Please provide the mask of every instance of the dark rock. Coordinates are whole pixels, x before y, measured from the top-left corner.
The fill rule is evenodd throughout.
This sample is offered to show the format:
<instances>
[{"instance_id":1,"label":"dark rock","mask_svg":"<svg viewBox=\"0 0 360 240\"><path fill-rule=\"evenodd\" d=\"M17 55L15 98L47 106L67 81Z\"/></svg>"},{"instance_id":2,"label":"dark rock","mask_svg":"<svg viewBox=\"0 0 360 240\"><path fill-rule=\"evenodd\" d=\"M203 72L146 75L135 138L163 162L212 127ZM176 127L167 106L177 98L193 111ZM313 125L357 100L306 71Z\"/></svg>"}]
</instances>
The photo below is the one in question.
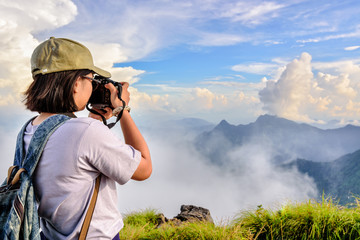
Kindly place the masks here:
<instances>
[{"instance_id":1,"label":"dark rock","mask_svg":"<svg viewBox=\"0 0 360 240\"><path fill-rule=\"evenodd\" d=\"M187 222L194 222L198 221L214 223L209 210L204 208L191 205L182 205L180 211L182 211L178 215L171 219L167 219L162 213L158 214L157 224L156 228L158 228L164 225L165 224L170 224L174 226L180 226L182 223Z\"/></svg>"},{"instance_id":2,"label":"dark rock","mask_svg":"<svg viewBox=\"0 0 360 240\"><path fill-rule=\"evenodd\" d=\"M209 210L204 208L191 205L182 205L180 214L179 214L175 217L173 217L180 220L183 222L187 221L188 222L201 221L213 223L213 220L210 214L210 212Z\"/></svg>"}]
</instances>

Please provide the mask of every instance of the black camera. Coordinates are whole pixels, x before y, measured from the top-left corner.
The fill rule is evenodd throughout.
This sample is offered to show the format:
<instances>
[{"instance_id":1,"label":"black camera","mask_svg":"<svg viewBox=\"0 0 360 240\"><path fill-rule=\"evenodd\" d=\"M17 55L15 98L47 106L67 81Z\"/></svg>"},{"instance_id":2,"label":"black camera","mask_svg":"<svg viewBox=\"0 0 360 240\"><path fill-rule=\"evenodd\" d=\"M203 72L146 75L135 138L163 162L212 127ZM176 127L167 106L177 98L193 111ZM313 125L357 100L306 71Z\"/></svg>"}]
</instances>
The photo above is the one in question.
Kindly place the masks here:
<instances>
[{"instance_id":1,"label":"black camera","mask_svg":"<svg viewBox=\"0 0 360 240\"><path fill-rule=\"evenodd\" d=\"M111 109L115 109L114 108L111 103L111 94L109 89L105 88L105 84L111 83L116 87L118 91L118 96L120 100L121 98L122 88L122 84L118 82L114 81L109 78L101 77L103 76L95 75L92 82L93 86L93 91L88 103L90 103L92 107L100 109L104 109L106 107L110 107Z\"/></svg>"}]
</instances>

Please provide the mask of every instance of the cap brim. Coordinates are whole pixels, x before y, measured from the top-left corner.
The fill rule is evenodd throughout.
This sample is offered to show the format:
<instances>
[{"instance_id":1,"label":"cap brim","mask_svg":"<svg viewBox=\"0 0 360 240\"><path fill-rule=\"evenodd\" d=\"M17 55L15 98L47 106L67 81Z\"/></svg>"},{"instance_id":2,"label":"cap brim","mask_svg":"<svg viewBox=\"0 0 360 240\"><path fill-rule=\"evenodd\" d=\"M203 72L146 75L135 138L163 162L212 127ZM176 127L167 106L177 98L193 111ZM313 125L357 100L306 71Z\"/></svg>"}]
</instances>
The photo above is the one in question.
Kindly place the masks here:
<instances>
[{"instance_id":1,"label":"cap brim","mask_svg":"<svg viewBox=\"0 0 360 240\"><path fill-rule=\"evenodd\" d=\"M101 76L108 78L112 77L111 76L111 73L102 69L99 68L95 66L91 69L89 70L93 70L93 71Z\"/></svg>"}]
</instances>

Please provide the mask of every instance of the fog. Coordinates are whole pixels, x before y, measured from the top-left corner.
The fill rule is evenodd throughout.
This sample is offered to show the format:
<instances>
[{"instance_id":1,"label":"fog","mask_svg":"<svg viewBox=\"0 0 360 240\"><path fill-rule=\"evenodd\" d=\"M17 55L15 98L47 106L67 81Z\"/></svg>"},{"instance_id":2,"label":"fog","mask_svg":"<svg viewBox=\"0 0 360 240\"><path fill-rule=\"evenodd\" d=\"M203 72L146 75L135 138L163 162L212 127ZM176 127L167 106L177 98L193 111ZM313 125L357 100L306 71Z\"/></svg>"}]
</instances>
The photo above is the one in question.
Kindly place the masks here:
<instances>
[{"instance_id":1,"label":"fog","mask_svg":"<svg viewBox=\"0 0 360 240\"><path fill-rule=\"evenodd\" d=\"M239 147L228 152L225 157L227 163L224 167L215 166L198 151L192 143L194 134L184 131L174 131L162 129L158 131L146 131L145 136L148 141L153 161L153 173L150 179L143 182L137 182L131 181L125 185L119 187L119 206L122 213L127 213L151 208L163 213L170 219L179 213L181 204L191 204L207 208L216 222L221 222L230 220L242 211L254 209L259 205L266 207L276 208L289 201L294 202L308 200L317 196L317 191L314 182L308 177L299 173L296 169L286 170L277 168L271 164L272 149L252 143Z\"/></svg>"}]
</instances>

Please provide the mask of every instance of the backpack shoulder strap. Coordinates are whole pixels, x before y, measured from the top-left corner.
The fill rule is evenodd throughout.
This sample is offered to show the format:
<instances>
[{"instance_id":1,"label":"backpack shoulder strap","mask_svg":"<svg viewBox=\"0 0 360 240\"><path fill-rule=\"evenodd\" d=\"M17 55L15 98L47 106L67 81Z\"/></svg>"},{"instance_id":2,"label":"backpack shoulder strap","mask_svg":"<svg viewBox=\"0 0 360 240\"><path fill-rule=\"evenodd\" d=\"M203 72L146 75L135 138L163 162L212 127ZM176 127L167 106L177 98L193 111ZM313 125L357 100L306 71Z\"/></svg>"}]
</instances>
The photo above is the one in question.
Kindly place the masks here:
<instances>
[{"instance_id":1,"label":"backpack shoulder strap","mask_svg":"<svg viewBox=\"0 0 360 240\"><path fill-rule=\"evenodd\" d=\"M21 158L22 163L21 165L28 173L31 177L34 172L43 150L45 146L47 141L53 132L59 127L66 121L70 119L70 117L63 115L59 114L50 117L45 120L39 125L34 134L30 142L29 147L25 156L22 160Z\"/></svg>"},{"instance_id":2,"label":"backpack shoulder strap","mask_svg":"<svg viewBox=\"0 0 360 240\"><path fill-rule=\"evenodd\" d=\"M14 159L13 166L20 166L22 165L22 161L24 157L25 152L24 151L24 143L23 145L24 134L26 130L27 125L37 117L33 117L25 123L20 131L17 136L16 146L15 155Z\"/></svg>"}]
</instances>

